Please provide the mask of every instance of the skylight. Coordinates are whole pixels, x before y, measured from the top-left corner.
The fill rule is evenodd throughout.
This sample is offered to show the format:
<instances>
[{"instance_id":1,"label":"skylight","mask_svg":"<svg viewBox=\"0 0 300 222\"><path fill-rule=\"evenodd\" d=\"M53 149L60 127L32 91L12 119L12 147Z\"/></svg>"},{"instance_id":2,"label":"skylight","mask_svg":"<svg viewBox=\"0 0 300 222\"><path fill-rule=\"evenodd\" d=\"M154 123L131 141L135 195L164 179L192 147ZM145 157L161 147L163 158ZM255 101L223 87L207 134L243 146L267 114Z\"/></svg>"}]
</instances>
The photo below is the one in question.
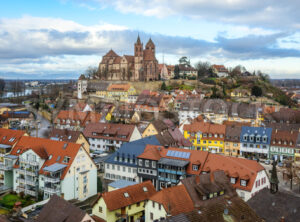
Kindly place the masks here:
<instances>
[{"instance_id":1,"label":"skylight","mask_svg":"<svg viewBox=\"0 0 300 222\"><path fill-rule=\"evenodd\" d=\"M143 191L146 192L148 191L147 187L143 187Z\"/></svg>"},{"instance_id":2,"label":"skylight","mask_svg":"<svg viewBox=\"0 0 300 222\"><path fill-rule=\"evenodd\" d=\"M67 149L66 148L68 145L66 142L63 147L63 149Z\"/></svg>"},{"instance_id":3,"label":"skylight","mask_svg":"<svg viewBox=\"0 0 300 222\"><path fill-rule=\"evenodd\" d=\"M129 196L129 195L126 191L124 194L124 197L128 198Z\"/></svg>"}]
</instances>

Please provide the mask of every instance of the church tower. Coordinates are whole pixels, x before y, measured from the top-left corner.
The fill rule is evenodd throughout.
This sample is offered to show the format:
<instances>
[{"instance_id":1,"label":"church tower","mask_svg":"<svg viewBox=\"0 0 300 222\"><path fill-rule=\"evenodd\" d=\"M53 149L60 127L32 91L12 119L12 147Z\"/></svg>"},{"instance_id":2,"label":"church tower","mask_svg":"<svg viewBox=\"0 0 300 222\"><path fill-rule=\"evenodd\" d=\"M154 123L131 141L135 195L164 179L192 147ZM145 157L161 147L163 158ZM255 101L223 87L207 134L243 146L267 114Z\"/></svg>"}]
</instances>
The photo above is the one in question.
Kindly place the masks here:
<instances>
[{"instance_id":1,"label":"church tower","mask_svg":"<svg viewBox=\"0 0 300 222\"><path fill-rule=\"evenodd\" d=\"M142 70L143 64L143 44L141 43L139 35L138 36L136 43L134 45L134 73L133 80L137 81L140 80L141 76L139 76L143 73L140 73L144 70Z\"/></svg>"}]
</instances>

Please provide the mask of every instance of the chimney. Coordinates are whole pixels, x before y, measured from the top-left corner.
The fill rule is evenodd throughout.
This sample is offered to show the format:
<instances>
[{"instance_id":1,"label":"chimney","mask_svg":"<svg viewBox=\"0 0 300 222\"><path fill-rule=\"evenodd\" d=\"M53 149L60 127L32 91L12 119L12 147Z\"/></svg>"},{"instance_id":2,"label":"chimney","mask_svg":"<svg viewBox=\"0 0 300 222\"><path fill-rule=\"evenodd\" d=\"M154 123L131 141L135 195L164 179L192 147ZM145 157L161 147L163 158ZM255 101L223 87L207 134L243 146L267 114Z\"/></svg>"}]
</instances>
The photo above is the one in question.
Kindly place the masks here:
<instances>
[{"instance_id":1,"label":"chimney","mask_svg":"<svg viewBox=\"0 0 300 222\"><path fill-rule=\"evenodd\" d=\"M285 219L283 215L280 220L280 222L285 222Z\"/></svg>"}]
</instances>

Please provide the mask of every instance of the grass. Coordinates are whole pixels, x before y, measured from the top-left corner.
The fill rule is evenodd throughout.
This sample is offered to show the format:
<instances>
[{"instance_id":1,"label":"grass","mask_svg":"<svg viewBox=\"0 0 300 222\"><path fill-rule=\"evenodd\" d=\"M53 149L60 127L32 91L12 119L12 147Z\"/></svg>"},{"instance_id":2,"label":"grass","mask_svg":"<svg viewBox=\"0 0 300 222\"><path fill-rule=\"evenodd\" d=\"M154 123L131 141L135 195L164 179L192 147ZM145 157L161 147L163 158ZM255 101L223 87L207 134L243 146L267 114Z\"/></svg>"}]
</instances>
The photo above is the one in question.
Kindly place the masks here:
<instances>
[{"instance_id":1,"label":"grass","mask_svg":"<svg viewBox=\"0 0 300 222\"><path fill-rule=\"evenodd\" d=\"M1 200L0 201L0 205L1 205L6 208L11 209L13 208L15 203L17 202L21 202L23 207L30 205L34 203L34 201L29 198L21 198L20 196L13 194L8 194L4 196L3 196Z\"/></svg>"},{"instance_id":2,"label":"grass","mask_svg":"<svg viewBox=\"0 0 300 222\"><path fill-rule=\"evenodd\" d=\"M6 209L0 208L0 215L10 214L9 213L10 211Z\"/></svg>"}]
</instances>

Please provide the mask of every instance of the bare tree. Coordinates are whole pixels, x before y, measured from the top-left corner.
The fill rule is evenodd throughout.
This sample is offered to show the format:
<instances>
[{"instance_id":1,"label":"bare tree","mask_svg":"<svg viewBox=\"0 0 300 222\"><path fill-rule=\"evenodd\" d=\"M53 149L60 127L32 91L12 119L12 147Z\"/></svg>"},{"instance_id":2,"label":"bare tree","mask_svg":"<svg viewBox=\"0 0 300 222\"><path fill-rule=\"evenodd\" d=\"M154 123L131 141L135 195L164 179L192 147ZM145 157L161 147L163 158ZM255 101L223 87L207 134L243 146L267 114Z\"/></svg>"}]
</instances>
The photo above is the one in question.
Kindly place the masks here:
<instances>
[{"instance_id":1,"label":"bare tree","mask_svg":"<svg viewBox=\"0 0 300 222\"><path fill-rule=\"evenodd\" d=\"M88 67L86 71L85 72L85 76L90 79L93 78L94 78L98 75L98 71L97 67L90 67L92 66Z\"/></svg>"}]
</instances>

